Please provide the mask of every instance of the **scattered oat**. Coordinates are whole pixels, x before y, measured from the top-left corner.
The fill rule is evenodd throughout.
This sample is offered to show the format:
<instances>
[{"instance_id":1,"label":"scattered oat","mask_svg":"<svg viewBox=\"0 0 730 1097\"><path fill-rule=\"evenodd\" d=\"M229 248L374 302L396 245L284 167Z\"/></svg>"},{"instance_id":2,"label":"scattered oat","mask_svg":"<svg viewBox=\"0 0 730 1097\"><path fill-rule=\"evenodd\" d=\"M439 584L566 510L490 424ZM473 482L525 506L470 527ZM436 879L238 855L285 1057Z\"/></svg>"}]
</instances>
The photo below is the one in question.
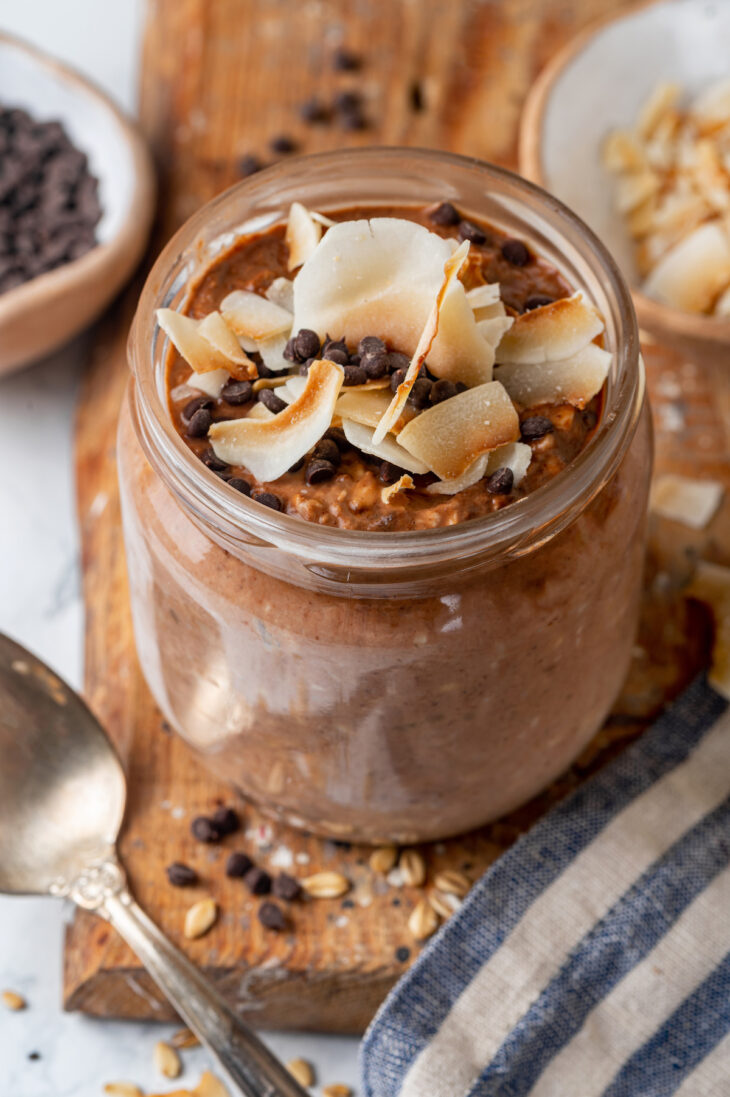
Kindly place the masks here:
<instances>
[{"instance_id":1,"label":"scattered oat","mask_svg":"<svg viewBox=\"0 0 730 1097\"><path fill-rule=\"evenodd\" d=\"M187 938L192 939L200 937L207 933L216 921L218 910L217 904L214 899L208 897L199 901L189 908L185 917L184 934Z\"/></svg>"},{"instance_id":2,"label":"scattered oat","mask_svg":"<svg viewBox=\"0 0 730 1097\"><path fill-rule=\"evenodd\" d=\"M231 1097L227 1088L215 1075L206 1070L201 1077L200 1081L194 1091L195 1097Z\"/></svg>"},{"instance_id":3,"label":"scattered oat","mask_svg":"<svg viewBox=\"0 0 730 1097\"><path fill-rule=\"evenodd\" d=\"M143 1092L138 1086L130 1082L121 1081L117 1082L111 1082L104 1085L103 1090L104 1094L108 1097L144 1097Z\"/></svg>"},{"instance_id":4,"label":"scattered oat","mask_svg":"<svg viewBox=\"0 0 730 1097\"><path fill-rule=\"evenodd\" d=\"M698 565L695 575L686 593L709 606L714 617L715 629L711 669L708 675L708 681L720 694L730 700L730 568L707 562L702 560Z\"/></svg>"},{"instance_id":5,"label":"scattered oat","mask_svg":"<svg viewBox=\"0 0 730 1097\"><path fill-rule=\"evenodd\" d=\"M469 891L472 885L470 880L464 873L457 870L445 870L436 874L433 882L435 887L440 891L460 897L464 897Z\"/></svg>"},{"instance_id":6,"label":"scattered oat","mask_svg":"<svg viewBox=\"0 0 730 1097\"><path fill-rule=\"evenodd\" d=\"M352 1091L350 1087L341 1083L336 1083L323 1087L322 1092L322 1097L352 1097Z\"/></svg>"},{"instance_id":7,"label":"scattered oat","mask_svg":"<svg viewBox=\"0 0 730 1097\"><path fill-rule=\"evenodd\" d=\"M428 896L428 901L433 909L439 916L445 920L449 918L454 911L449 901L447 896L437 891L431 891Z\"/></svg>"},{"instance_id":8,"label":"scattered oat","mask_svg":"<svg viewBox=\"0 0 730 1097\"><path fill-rule=\"evenodd\" d=\"M172 1047L182 1050L186 1050L200 1046L200 1042L197 1036L188 1028L182 1028L174 1033L169 1041Z\"/></svg>"},{"instance_id":9,"label":"scattered oat","mask_svg":"<svg viewBox=\"0 0 730 1097\"><path fill-rule=\"evenodd\" d=\"M316 873L301 880L302 887L312 898L337 898L345 894L351 888L351 882L343 875L333 870Z\"/></svg>"},{"instance_id":10,"label":"scattered oat","mask_svg":"<svg viewBox=\"0 0 730 1097\"><path fill-rule=\"evenodd\" d=\"M156 1068L164 1077L172 1079L177 1078L180 1074L182 1070L182 1064L179 1056L176 1050L169 1044L159 1040L155 1045L154 1050L154 1063Z\"/></svg>"},{"instance_id":11,"label":"scattered oat","mask_svg":"<svg viewBox=\"0 0 730 1097\"><path fill-rule=\"evenodd\" d=\"M395 865L398 856L396 847L392 846L383 846L374 850L370 856L369 861L369 866L373 872L386 876Z\"/></svg>"},{"instance_id":12,"label":"scattered oat","mask_svg":"<svg viewBox=\"0 0 730 1097\"><path fill-rule=\"evenodd\" d=\"M411 849L404 849L401 854L398 865L402 875L404 884L408 886L419 887L424 884L426 876L426 865L423 857L418 851Z\"/></svg>"},{"instance_id":13,"label":"scattered oat","mask_svg":"<svg viewBox=\"0 0 730 1097\"><path fill-rule=\"evenodd\" d=\"M650 510L663 517L677 521L693 529L704 529L709 523L718 509L724 493L723 484L712 480L701 480L670 474L658 478L653 484L650 499Z\"/></svg>"},{"instance_id":14,"label":"scattered oat","mask_svg":"<svg viewBox=\"0 0 730 1097\"><path fill-rule=\"evenodd\" d=\"M300 1058L296 1058L289 1061L286 1065L287 1069L299 1084L305 1087L312 1086L315 1082L315 1076L313 1068L309 1062Z\"/></svg>"},{"instance_id":15,"label":"scattered oat","mask_svg":"<svg viewBox=\"0 0 730 1097\"><path fill-rule=\"evenodd\" d=\"M7 989L2 992L2 1001L5 1007L12 1011L20 1011L25 1009L27 1005L25 998L13 990Z\"/></svg>"},{"instance_id":16,"label":"scattered oat","mask_svg":"<svg viewBox=\"0 0 730 1097\"><path fill-rule=\"evenodd\" d=\"M421 899L414 908L408 920L408 927L413 936L419 941L427 939L435 932L439 924L439 917L433 906L428 899Z\"/></svg>"}]
</instances>

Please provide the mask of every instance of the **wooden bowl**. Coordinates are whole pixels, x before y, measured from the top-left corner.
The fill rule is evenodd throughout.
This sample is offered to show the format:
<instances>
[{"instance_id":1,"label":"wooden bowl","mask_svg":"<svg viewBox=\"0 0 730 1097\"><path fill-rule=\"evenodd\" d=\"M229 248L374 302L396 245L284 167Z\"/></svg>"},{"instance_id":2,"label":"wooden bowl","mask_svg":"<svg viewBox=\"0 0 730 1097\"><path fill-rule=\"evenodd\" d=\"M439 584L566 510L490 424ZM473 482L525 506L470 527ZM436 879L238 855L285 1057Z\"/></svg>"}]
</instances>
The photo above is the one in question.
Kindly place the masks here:
<instances>
[{"instance_id":1,"label":"wooden bowl","mask_svg":"<svg viewBox=\"0 0 730 1097\"><path fill-rule=\"evenodd\" d=\"M543 71L528 95L520 126L520 168L523 175L552 192L576 212L608 246L631 287L640 327L698 361L730 364L730 320L683 312L646 296L639 287L640 280L633 259L633 245L620 214L614 210L612 177L601 163L600 148L609 130L632 126L640 106L660 81L677 82L692 95L730 71L727 46L730 39L730 4L690 0L655 0L622 11L586 29L557 54Z\"/></svg>"},{"instance_id":2,"label":"wooden bowl","mask_svg":"<svg viewBox=\"0 0 730 1097\"><path fill-rule=\"evenodd\" d=\"M82 76L10 35L0 34L0 104L23 108L40 121L60 119L74 144L87 155L91 172L98 178L103 214L96 230L99 243L83 256L0 295L0 373L7 372L48 353L68 340L95 319L131 274L145 247L154 210L155 186L151 159L141 135L110 99Z\"/></svg>"}]
</instances>

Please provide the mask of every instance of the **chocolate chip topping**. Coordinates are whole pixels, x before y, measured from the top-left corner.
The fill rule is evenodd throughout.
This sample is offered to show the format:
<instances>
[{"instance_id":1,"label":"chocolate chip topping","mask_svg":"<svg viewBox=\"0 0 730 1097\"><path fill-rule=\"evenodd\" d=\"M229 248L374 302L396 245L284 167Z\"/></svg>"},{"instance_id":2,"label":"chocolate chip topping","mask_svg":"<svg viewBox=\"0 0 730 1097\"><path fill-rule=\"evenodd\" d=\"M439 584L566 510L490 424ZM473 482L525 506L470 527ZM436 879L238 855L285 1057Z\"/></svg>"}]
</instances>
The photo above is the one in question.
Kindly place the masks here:
<instances>
[{"instance_id":1,"label":"chocolate chip topping","mask_svg":"<svg viewBox=\"0 0 730 1097\"><path fill-rule=\"evenodd\" d=\"M505 242L502 246L501 251L504 258L513 265L520 267L526 266L530 259L530 253L527 247L522 241L516 239L512 239Z\"/></svg>"},{"instance_id":2,"label":"chocolate chip topping","mask_svg":"<svg viewBox=\"0 0 730 1097\"><path fill-rule=\"evenodd\" d=\"M174 862L167 866L165 871L169 882L172 886L181 887L192 886L197 882L198 878L197 872L189 866L181 862Z\"/></svg>"},{"instance_id":3,"label":"chocolate chip topping","mask_svg":"<svg viewBox=\"0 0 730 1097\"><path fill-rule=\"evenodd\" d=\"M272 930L278 932L284 931L288 926L288 922L286 917L282 910L273 902L265 902L260 907L258 911L258 919L264 927Z\"/></svg>"},{"instance_id":4,"label":"chocolate chip topping","mask_svg":"<svg viewBox=\"0 0 730 1097\"><path fill-rule=\"evenodd\" d=\"M286 901L294 901L301 895L301 888L299 882L293 877L283 872L273 879L272 891L275 896Z\"/></svg>"},{"instance_id":5,"label":"chocolate chip topping","mask_svg":"<svg viewBox=\"0 0 730 1097\"><path fill-rule=\"evenodd\" d=\"M221 833L211 818L207 816L199 816L194 818L191 824L191 832L198 841L208 844L214 843L219 841L221 837Z\"/></svg>"},{"instance_id":6,"label":"chocolate chip topping","mask_svg":"<svg viewBox=\"0 0 730 1097\"><path fill-rule=\"evenodd\" d=\"M189 438L201 438L207 436L209 430L212 423L212 417L209 410L204 407L199 407L193 414L188 422L186 429L186 433Z\"/></svg>"},{"instance_id":7,"label":"chocolate chip topping","mask_svg":"<svg viewBox=\"0 0 730 1097\"><path fill-rule=\"evenodd\" d=\"M341 427L330 427L325 433L323 437L325 439L334 441L341 453L345 452L351 447Z\"/></svg>"},{"instance_id":8,"label":"chocolate chip topping","mask_svg":"<svg viewBox=\"0 0 730 1097\"><path fill-rule=\"evenodd\" d=\"M335 467L339 466L341 459L341 455L339 447L336 441L331 438L324 437L317 443L312 452L312 458L324 460L329 462Z\"/></svg>"},{"instance_id":9,"label":"chocolate chip topping","mask_svg":"<svg viewBox=\"0 0 730 1097\"><path fill-rule=\"evenodd\" d=\"M314 459L307 464L305 472L305 477L307 484L312 485L332 479L336 471L334 464L327 460L321 459Z\"/></svg>"},{"instance_id":10,"label":"chocolate chip topping","mask_svg":"<svg viewBox=\"0 0 730 1097\"><path fill-rule=\"evenodd\" d=\"M212 449L208 449L202 454L201 459L204 464L212 471L219 473L226 472L230 467L228 464L217 457Z\"/></svg>"},{"instance_id":11,"label":"chocolate chip topping","mask_svg":"<svg viewBox=\"0 0 730 1097\"><path fill-rule=\"evenodd\" d=\"M333 56L333 68L337 71L356 71L361 67L362 61L361 56L344 47L339 47L335 52Z\"/></svg>"},{"instance_id":12,"label":"chocolate chip topping","mask_svg":"<svg viewBox=\"0 0 730 1097\"><path fill-rule=\"evenodd\" d=\"M398 352L391 351L388 356L388 365L391 370L400 370L407 371L410 364L410 358L405 354Z\"/></svg>"},{"instance_id":13,"label":"chocolate chip topping","mask_svg":"<svg viewBox=\"0 0 730 1097\"><path fill-rule=\"evenodd\" d=\"M282 134L276 136L269 141L269 146L274 154L287 155L296 152L298 148L298 143L289 135Z\"/></svg>"},{"instance_id":14,"label":"chocolate chip topping","mask_svg":"<svg viewBox=\"0 0 730 1097\"><path fill-rule=\"evenodd\" d=\"M220 806L215 811L211 817L214 824L222 835L229 835L237 831L240 827L240 818L237 812L233 808L226 806Z\"/></svg>"},{"instance_id":15,"label":"chocolate chip topping","mask_svg":"<svg viewBox=\"0 0 730 1097\"><path fill-rule=\"evenodd\" d=\"M301 104L299 111L301 119L307 124L313 125L322 124L328 124L331 119L331 112L330 108L315 96Z\"/></svg>"},{"instance_id":16,"label":"chocolate chip topping","mask_svg":"<svg viewBox=\"0 0 730 1097\"><path fill-rule=\"evenodd\" d=\"M378 379L384 376L388 372L389 366L389 355L384 351L366 355L361 360L361 366L364 370L368 379Z\"/></svg>"},{"instance_id":17,"label":"chocolate chip topping","mask_svg":"<svg viewBox=\"0 0 730 1097\"><path fill-rule=\"evenodd\" d=\"M258 490L252 493L252 498L257 502L274 510L279 511L283 509L281 500L274 493Z\"/></svg>"},{"instance_id":18,"label":"chocolate chip topping","mask_svg":"<svg viewBox=\"0 0 730 1097\"><path fill-rule=\"evenodd\" d=\"M252 382L245 380L238 380L232 379L223 386L220 395L221 399L232 405L237 406L242 405L253 399L253 391Z\"/></svg>"},{"instance_id":19,"label":"chocolate chip topping","mask_svg":"<svg viewBox=\"0 0 730 1097\"><path fill-rule=\"evenodd\" d=\"M379 353L386 351L386 345L383 340L376 336L365 336L359 341L357 349L357 353L362 357Z\"/></svg>"},{"instance_id":20,"label":"chocolate chip topping","mask_svg":"<svg viewBox=\"0 0 730 1097\"><path fill-rule=\"evenodd\" d=\"M294 350L296 355L300 361L317 358L320 352L320 340L315 331L306 328L300 330L294 339Z\"/></svg>"},{"instance_id":21,"label":"chocolate chip topping","mask_svg":"<svg viewBox=\"0 0 730 1097\"><path fill-rule=\"evenodd\" d=\"M228 485L246 496L250 496L252 487L249 481L240 477L231 477L227 479Z\"/></svg>"},{"instance_id":22,"label":"chocolate chip topping","mask_svg":"<svg viewBox=\"0 0 730 1097\"><path fill-rule=\"evenodd\" d=\"M414 382L407 400L409 405L418 409L422 409L429 405L431 401L431 393L433 382L426 377L418 377Z\"/></svg>"},{"instance_id":23,"label":"chocolate chip topping","mask_svg":"<svg viewBox=\"0 0 730 1097\"><path fill-rule=\"evenodd\" d=\"M467 240L475 244L480 245L485 244L487 239L486 234L480 227L467 220L462 220L459 225L459 236L461 240Z\"/></svg>"},{"instance_id":24,"label":"chocolate chip topping","mask_svg":"<svg viewBox=\"0 0 730 1097\"><path fill-rule=\"evenodd\" d=\"M213 399L205 395L200 395L189 400L182 410L181 417L185 423L189 423L195 412L202 408L209 409L213 407L214 403Z\"/></svg>"},{"instance_id":25,"label":"chocolate chip topping","mask_svg":"<svg viewBox=\"0 0 730 1097\"><path fill-rule=\"evenodd\" d=\"M344 365L344 386L361 385L367 383L368 377L366 370L362 366L356 365Z\"/></svg>"},{"instance_id":26,"label":"chocolate chip topping","mask_svg":"<svg viewBox=\"0 0 730 1097\"><path fill-rule=\"evenodd\" d=\"M258 401L260 402L272 412L276 414L284 410L287 406L286 402L276 395L273 389L263 388L257 394Z\"/></svg>"},{"instance_id":27,"label":"chocolate chip topping","mask_svg":"<svg viewBox=\"0 0 730 1097\"><path fill-rule=\"evenodd\" d=\"M536 440L553 431L554 429L553 424L550 419L544 416L533 416L523 420L520 425L522 441L528 442Z\"/></svg>"},{"instance_id":28,"label":"chocolate chip topping","mask_svg":"<svg viewBox=\"0 0 730 1097\"><path fill-rule=\"evenodd\" d=\"M269 894L271 888L271 877L266 871L257 866L253 866L245 874L244 881L252 894L259 895Z\"/></svg>"},{"instance_id":29,"label":"chocolate chip topping","mask_svg":"<svg viewBox=\"0 0 730 1097\"><path fill-rule=\"evenodd\" d=\"M456 226L461 220L461 216L456 208L449 202L442 202L434 209L430 211L428 215L430 220L434 223L443 226Z\"/></svg>"},{"instance_id":30,"label":"chocolate chip topping","mask_svg":"<svg viewBox=\"0 0 730 1097\"><path fill-rule=\"evenodd\" d=\"M406 369L401 368L396 370L391 374L390 383L390 389L395 393L400 385L405 379L406 373Z\"/></svg>"},{"instance_id":31,"label":"chocolate chip topping","mask_svg":"<svg viewBox=\"0 0 730 1097\"><path fill-rule=\"evenodd\" d=\"M452 397L456 395L458 390L453 382L447 379L440 379L433 383L430 393L430 400L431 404L436 404Z\"/></svg>"},{"instance_id":32,"label":"chocolate chip topping","mask_svg":"<svg viewBox=\"0 0 730 1097\"><path fill-rule=\"evenodd\" d=\"M238 160L238 175L244 178L256 173L261 170L264 166L259 158L252 154L246 154Z\"/></svg>"},{"instance_id":33,"label":"chocolate chip topping","mask_svg":"<svg viewBox=\"0 0 730 1097\"><path fill-rule=\"evenodd\" d=\"M235 851L228 856L225 867L225 874L230 878L244 878L249 871L254 867L251 859L245 852Z\"/></svg>"},{"instance_id":34,"label":"chocolate chip topping","mask_svg":"<svg viewBox=\"0 0 730 1097\"><path fill-rule=\"evenodd\" d=\"M545 295L532 295L527 298L524 305L525 311L530 311L537 308L552 304L554 299L552 297Z\"/></svg>"},{"instance_id":35,"label":"chocolate chip topping","mask_svg":"<svg viewBox=\"0 0 730 1097\"><path fill-rule=\"evenodd\" d=\"M382 461L379 467L378 478L382 484L389 485L396 482L399 478L401 474L401 470L390 462L386 461Z\"/></svg>"},{"instance_id":36,"label":"chocolate chip topping","mask_svg":"<svg viewBox=\"0 0 730 1097\"><path fill-rule=\"evenodd\" d=\"M487 478L486 485L487 491L491 494L499 495L504 494L510 494L514 485L514 475L512 470L507 467L503 467L496 470Z\"/></svg>"}]
</instances>

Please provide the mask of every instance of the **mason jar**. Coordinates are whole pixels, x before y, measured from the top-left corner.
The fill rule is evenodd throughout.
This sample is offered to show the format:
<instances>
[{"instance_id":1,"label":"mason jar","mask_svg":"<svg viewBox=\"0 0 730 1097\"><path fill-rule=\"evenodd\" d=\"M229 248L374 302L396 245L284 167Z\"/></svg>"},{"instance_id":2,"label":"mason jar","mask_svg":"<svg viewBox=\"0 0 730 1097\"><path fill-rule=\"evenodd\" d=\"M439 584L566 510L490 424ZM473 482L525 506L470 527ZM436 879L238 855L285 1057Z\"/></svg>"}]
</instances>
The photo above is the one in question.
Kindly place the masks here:
<instances>
[{"instance_id":1,"label":"mason jar","mask_svg":"<svg viewBox=\"0 0 730 1097\"><path fill-rule=\"evenodd\" d=\"M119 427L119 466L132 613L141 668L162 713L202 763L271 815L321 835L366 842L431 840L473 828L519 806L566 769L598 729L617 695L629 665L640 599L651 453L651 435L635 316L628 291L608 252L582 222L555 199L507 171L446 153L394 148L341 151L283 162L233 187L192 216L165 248L146 281L129 340L131 380ZM605 344L613 356L601 419L593 439L566 470L527 496L482 518L442 528L403 532L370 532L318 525L269 509L236 492L197 459L174 428L167 409L165 386L166 343L155 323L156 307L180 308L193 280L238 237L284 221L294 199L322 212L347 207L406 207L444 201L527 242L594 303L606 321Z\"/></svg>"}]
</instances>

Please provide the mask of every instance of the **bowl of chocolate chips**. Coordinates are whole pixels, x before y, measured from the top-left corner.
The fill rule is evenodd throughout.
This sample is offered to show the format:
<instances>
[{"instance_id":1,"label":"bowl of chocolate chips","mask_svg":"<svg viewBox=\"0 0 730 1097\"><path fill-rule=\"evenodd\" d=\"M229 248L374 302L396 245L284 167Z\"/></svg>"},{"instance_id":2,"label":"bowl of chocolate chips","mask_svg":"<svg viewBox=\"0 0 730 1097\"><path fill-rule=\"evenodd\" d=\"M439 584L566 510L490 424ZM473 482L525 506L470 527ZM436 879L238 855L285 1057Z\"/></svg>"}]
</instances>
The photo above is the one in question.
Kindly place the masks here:
<instances>
[{"instance_id":1,"label":"bowl of chocolate chips","mask_svg":"<svg viewBox=\"0 0 730 1097\"><path fill-rule=\"evenodd\" d=\"M12 36L0 35L0 374L25 365L65 343L95 319L132 272L145 246L154 208L154 176L147 148L132 124L104 94L78 74Z\"/></svg>"}]
</instances>

